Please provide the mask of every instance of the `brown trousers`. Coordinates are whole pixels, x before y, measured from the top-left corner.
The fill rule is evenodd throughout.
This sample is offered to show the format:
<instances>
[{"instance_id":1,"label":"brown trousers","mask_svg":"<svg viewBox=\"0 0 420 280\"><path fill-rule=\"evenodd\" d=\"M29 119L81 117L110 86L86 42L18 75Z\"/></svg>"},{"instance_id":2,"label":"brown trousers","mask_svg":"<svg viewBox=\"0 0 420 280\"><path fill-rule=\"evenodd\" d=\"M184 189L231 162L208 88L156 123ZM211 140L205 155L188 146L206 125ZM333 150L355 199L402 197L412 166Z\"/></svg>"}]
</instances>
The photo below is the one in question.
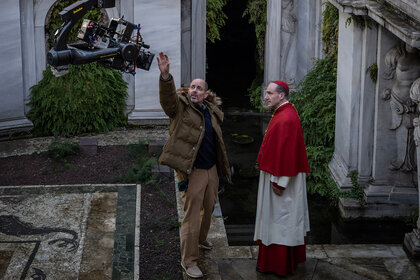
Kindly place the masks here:
<instances>
[{"instance_id":1,"label":"brown trousers","mask_svg":"<svg viewBox=\"0 0 420 280\"><path fill-rule=\"evenodd\" d=\"M183 193L184 207L185 215L182 221L181 228L181 255L182 261L187 268L196 265L199 257L199 242L204 242L207 238L211 222L211 218L217 198L219 181L216 166L215 164L214 166L207 170L194 168L189 176L188 191Z\"/></svg>"}]
</instances>

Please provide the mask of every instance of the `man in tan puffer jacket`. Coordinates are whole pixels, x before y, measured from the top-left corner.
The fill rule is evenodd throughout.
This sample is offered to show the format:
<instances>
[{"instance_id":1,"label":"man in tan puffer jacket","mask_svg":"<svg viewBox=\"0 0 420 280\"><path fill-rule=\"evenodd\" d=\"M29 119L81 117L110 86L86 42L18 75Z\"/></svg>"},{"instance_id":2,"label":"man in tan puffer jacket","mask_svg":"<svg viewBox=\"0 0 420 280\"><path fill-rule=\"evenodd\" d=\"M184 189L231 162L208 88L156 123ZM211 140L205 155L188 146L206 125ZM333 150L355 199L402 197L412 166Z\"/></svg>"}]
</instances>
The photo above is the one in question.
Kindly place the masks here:
<instances>
[{"instance_id":1,"label":"man in tan puffer jacket","mask_svg":"<svg viewBox=\"0 0 420 280\"><path fill-rule=\"evenodd\" d=\"M181 264L187 275L193 278L201 278L203 274L197 265L199 254L199 247L206 249L212 249L212 244L206 239L210 227L211 217L217 198L219 183L219 177L225 177L230 180L229 164L222 135L221 124L223 120L223 113L218 107L221 103L220 99L212 92L208 90L206 82L202 79L194 79L189 87L176 91L173 78L169 71L170 62L166 54L161 52L157 58L160 71L159 86L159 94L161 106L170 119L170 136L165 145L158 161L162 164L167 165L175 169L184 187L188 185L183 194L185 215L181 225Z\"/></svg>"}]
</instances>

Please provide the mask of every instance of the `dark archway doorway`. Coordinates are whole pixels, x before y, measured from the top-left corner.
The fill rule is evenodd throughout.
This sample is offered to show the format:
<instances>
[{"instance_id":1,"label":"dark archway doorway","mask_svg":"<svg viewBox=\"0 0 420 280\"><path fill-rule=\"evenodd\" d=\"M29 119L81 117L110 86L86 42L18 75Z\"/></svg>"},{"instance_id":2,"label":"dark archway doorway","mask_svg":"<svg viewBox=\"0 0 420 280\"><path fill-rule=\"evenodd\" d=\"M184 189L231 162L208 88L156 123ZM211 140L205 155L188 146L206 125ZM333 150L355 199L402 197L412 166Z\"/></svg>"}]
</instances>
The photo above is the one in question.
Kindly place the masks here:
<instances>
[{"instance_id":1,"label":"dark archway doorway","mask_svg":"<svg viewBox=\"0 0 420 280\"><path fill-rule=\"evenodd\" d=\"M239 0L229 0L224 10L227 16L226 25L220 31L221 39L215 43L208 42L206 47L207 61L207 71L206 78L210 88L216 92L218 96L222 98L224 110L231 109L240 109L249 110L251 107L247 90L250 86L256 75L255 53L256 45L256 38L254 25L248 23L248 17L242 17L247 1Z\"/></svg>"}]
</instances>

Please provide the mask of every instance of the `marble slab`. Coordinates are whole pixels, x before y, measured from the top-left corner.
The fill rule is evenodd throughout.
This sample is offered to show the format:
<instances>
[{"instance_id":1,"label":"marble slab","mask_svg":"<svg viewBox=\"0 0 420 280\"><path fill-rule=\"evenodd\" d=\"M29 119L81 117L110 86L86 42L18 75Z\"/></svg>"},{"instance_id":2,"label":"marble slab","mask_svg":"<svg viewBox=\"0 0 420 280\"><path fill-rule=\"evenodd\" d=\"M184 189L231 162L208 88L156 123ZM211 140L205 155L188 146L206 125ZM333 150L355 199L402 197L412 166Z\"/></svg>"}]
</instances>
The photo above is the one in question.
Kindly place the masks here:
<instances>
[{"instance_id":1,"label":"marble slab","mask_svg":"<svg viewBox=\"0 0 420 280\"><path fill-rule=\"evenodd\" d=\"M1 187L0 202L0 279L114 279L114 274L119 275L119 279L133 279L135 263L134 248L134 238L136 215L137 185L70 185L68 186L39 186Z\"/></svg>"}]
</instances>

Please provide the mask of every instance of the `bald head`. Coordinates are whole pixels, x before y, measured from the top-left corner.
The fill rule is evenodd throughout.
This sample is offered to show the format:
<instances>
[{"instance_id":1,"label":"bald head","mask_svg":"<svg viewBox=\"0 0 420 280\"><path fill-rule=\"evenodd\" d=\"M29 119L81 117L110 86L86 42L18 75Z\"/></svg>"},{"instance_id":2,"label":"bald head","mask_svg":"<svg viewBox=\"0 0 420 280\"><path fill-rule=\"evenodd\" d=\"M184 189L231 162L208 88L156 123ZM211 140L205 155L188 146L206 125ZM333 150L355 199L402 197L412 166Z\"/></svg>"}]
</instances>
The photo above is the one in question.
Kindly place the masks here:
<instances>
[{"instance_id":1,"label":"bald head","mask_svg":"<svg viewBox=\"0 0 420 280\"><path fill-rule=\"evenodd\" d=\"M208 87L206 82L202 79L198 78L199 79L194 79L191 83L188 89L188 94L191 102L197 104L201 106L203 103L208 94L207 93L207 89Z\"/></svg>"}]
</instances>

